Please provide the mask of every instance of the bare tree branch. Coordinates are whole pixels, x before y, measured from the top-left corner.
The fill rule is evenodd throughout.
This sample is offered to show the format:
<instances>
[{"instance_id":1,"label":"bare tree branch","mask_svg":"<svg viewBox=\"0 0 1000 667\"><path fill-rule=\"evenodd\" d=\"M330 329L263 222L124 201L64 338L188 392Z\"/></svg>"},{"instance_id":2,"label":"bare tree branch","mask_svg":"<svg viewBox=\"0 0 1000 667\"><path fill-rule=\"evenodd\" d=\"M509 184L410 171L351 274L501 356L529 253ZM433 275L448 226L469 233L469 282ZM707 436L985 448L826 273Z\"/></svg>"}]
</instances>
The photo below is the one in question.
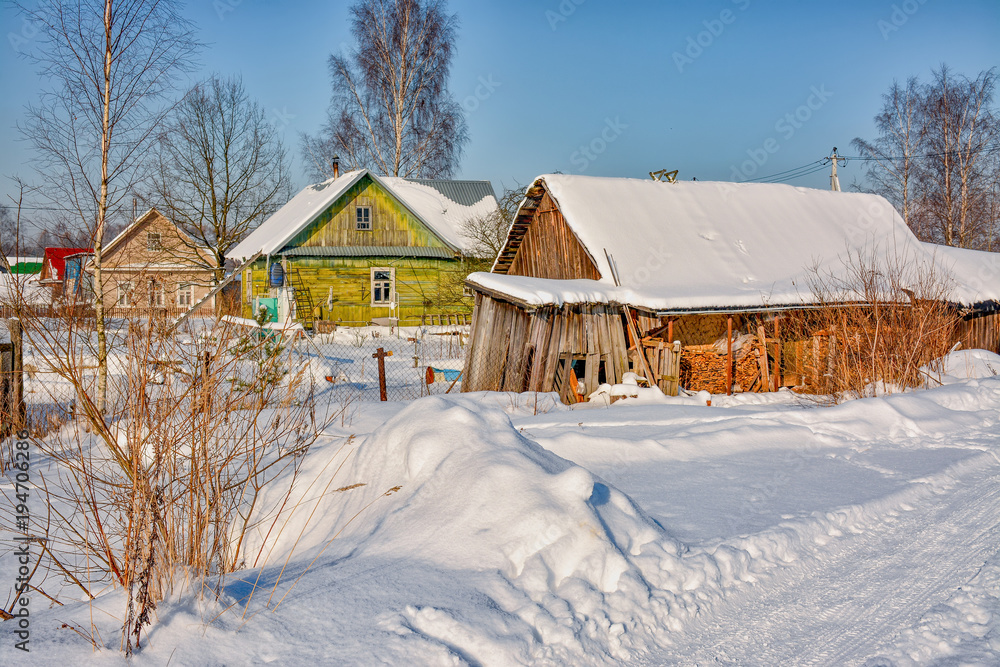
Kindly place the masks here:
<instances>
[{"instance_id":1,"label":"bare tree branch","mask_svg":"<svg viewBox=\"0 0 1000 667\"><path fill-rule=\"evenodd\" d=\"M349 168L368 168L385 175L433 178L451 176L456 169L468 134L463 112L446 87L457 32L457 17L446 13L446 0L361 0L352 7L352 30L358 46L350 55L332 55L329 62L333 91L327 122L318 136L303 135L302 148L311 163L311 176L324 181L332 176L332 158L341 157Z\"/></svg>"},{"instance_id":2,"label":"bare tree branch","mask_svg":"<svg viewBox=\"0 0 1000 667\"><path fill-rule=\"evenodd\" d=\"M93 265L95 285L102 285L102 249L109 222L128 215L125 204L139 178L143 154L169 107L163 103L199 47L189 21L180 15L176 0L50 0L35 7L14 3L21 14L39 27L41 46L32 57L42 77L53 86L42 94L39 104L29 108L29 118L22 131L35 147L37 170L44 184L43 194L49 201L74 210L81 226L89 231L94 250ZM104 289L93 290L98 342L98 409L103 411L107 385L107 346L104 319Z\"/></svg>"},{"instance_id":3,"label":"bare tree branch","mask_svg":"<svg viewBox=\"0 0 1000 667\"><path fill-rule=\"evenodd\" d=\"M867 161L867 185L870 190L887 197L899 210L916 235L923 240L964 247L992 249L1000 210L1000 117L993 106L996 77L995 68L982 72L974 79L953 74L946 64L933 73L933 80L924 86L912 77L903 88L895 82L883 99L883 106L875 121L878 137L871 142L858 138L852 144Z\"/></svg>"},{"instance_id":4,"label":"bare tree branch","mask_svg":"<svg viewBox=\"0 0 1000 667\"><path fill-rule=\"evenodd\" d=\"M222 278L226 252L289 199L291 189L288 162L280 137L261 106L248 97L241 78L213 76L190 90L171 115L159 136L153 156L152 174L144 200L160 209L199 243L212 249L217 277Z\"/></svg>"}]
</instances>

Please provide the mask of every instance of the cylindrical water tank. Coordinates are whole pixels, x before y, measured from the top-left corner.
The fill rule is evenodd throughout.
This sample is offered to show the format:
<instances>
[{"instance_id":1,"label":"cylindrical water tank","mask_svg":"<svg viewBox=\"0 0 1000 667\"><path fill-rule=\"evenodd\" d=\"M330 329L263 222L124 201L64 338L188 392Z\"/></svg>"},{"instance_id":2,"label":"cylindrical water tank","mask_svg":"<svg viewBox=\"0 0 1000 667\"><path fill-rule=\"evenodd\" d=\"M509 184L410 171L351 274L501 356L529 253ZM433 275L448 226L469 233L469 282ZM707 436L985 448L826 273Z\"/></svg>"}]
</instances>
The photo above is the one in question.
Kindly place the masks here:
<instances>
[{"instance_id":1,"label":"cylindrical water tank","mask_svg":"<svg viewBox=\"0 0 1000 667\"><path fill-rule=\"evenodd\" d=\"M284 287L284 269L281 263L275 263L270 265L270 287Z\"/></svg>"}]
</instances>

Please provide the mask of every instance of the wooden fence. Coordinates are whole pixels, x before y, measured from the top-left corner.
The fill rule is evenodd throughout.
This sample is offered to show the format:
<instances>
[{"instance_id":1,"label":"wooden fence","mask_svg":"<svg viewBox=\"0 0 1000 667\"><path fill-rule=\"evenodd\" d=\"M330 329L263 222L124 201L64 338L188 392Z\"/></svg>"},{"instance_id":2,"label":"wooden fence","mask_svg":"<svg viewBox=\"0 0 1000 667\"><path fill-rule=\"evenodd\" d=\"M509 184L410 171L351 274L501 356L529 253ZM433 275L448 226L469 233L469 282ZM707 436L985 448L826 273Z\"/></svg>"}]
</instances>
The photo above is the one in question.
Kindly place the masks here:
<instances>
[{"instance_id":1,"label":"wooden fence","mask_svg":"<svg viewBox=\"0 0 1000 667\"><path fill-rule=\"evenodd\" d=\"M1000 313L992 312L963 320L959 325L957 337L966 349L984 349L996 353L1000 353Z\"/></svg>"},{"instance_id":2,"label":"wooden fence","mask_svg":"<svg viewBox=\"0 0 1000 667\"><path fill-rule=\"evenodd\" d=\"M643 345L649 368L654 377L649 380L656 384L665 395L676 397L679 393L680 382L681 352L682 348L679 340L669 343L662 340L652 339L643 339Z\"/></svg>"},{"instance_id":3,"label":"wooden fence","mask_svg":"<svg viewBox=\"0 0 1000 667\"><path fill-rule=\"evenodd\" d=\"M0 437L6 437L25 426L26 422L26 408L24 400L22 331L20 321L13 319L2 323L9 332L9 338L0 342Z\"/></svg>"},{"instance_id":4,"label":"wooden fence","mask_svg":"<svg viewBox=\"0 0 1000 667\"><path fill-rule=\"evenodd\" d=\"M94 318L94 309L88 305L65 306L61 305L22 305L18 306L2 305L0 309L0 318L4 319L17 318L49 318L90 319ZM188 309L180 308L116 307L105 308L105 318L110 319L173 319L185 313ZM213 314L211 307L205 307L202 316L209 316Z\"/></svg>"}]
</instances>

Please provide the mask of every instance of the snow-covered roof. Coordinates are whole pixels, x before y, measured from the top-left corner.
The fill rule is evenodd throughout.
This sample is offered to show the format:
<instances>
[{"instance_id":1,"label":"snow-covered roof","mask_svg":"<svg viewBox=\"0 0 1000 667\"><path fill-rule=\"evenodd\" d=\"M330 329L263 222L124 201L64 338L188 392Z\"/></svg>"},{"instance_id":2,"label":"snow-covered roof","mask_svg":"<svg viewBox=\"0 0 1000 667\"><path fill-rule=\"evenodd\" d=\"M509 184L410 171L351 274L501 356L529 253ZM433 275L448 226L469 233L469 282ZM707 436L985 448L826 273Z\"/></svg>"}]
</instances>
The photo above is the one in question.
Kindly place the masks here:
<instances>
[{"instance_id":1,"label":"snow-covered roof","mask_svg":"<svg viewBox=\"0 0 1000 667\"><path fill-rule=\"evenodd\" d=\"M544 281L497 275L474 274L469 281L530 303L619 302L660 312L794 306L813 301L810 283L818 275L843 277L851 254L902 259L912 266L933 261L933 255L918 241L889 202L877 195L828 191L778 184L744 184L720 182L660 182L644 179L610 178L558 174L540 176L528 192L543 186L558 206L567 223L591 257L600 274L600 280ZM616 266L619 288L607 255ZM970 297L968 290L961 290L962 303ZM502 271L503 254L493 268Z\"/></svg>"},{"instance_id":2,"label":"snow-covered roof","mask_svg":"<svg viewBox=\"0 0 1000 667\"><path fill-rule=\"evenodd\" d=\"M938 263L956 282L954 301L969 305L993 301L1000 301L1000 253L972 250L928 243L923 246L935 257Z\"/></svg>"},{"instance_id":3,"label":"snow-covered roof","mask_svg":"<svg viewBox=\"0 0 1000 667\"><path fill-rule=\"evenodd\" d=\"M486 215L496 208L497 203L491 185L487 196L480 181L455 181L447 188L434 181L378 176L366 169L346 172L337 178L306 187L256 229L243 241L227 253L227 257L238 261L250 257L259 252L269 255L278 253L290 241L355 184L367 175L393 195L447 245L456 250L464 249L469 243L461 234L461 225L471 218ZM483 192L483 196L471 205L459 204L444 193L459 188L469 192ZM475 188L462 188L462 183L475 184Z\"/></svg>"}]
</instances>

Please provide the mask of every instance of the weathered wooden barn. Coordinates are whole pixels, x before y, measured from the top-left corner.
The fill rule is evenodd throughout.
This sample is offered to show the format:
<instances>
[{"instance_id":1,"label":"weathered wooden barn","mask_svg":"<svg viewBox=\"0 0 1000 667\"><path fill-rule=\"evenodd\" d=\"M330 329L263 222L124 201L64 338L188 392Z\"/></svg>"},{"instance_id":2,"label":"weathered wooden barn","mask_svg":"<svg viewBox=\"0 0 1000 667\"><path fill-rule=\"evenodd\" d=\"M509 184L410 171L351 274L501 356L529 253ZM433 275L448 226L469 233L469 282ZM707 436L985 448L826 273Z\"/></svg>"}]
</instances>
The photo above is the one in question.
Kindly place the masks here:
<instances>
[{"instance_id":1,"label":"weathered wooden barn","mask_svg":"<svg viewBox=\"0 0 1000 667\"><path fill-rule=\"evenodd\" d=\"M472 300L463 296L462 280L468 271L463 251L467 244L461 226L471 218L489 215L497 205L492 185L487 181L422 180L378 176L367 170L357 170L304 189L226 255L239 263L258 257L242 272L242 291L248 312L259 299L274 299L284 314L301 321L319 320L358 326L384 318L404 324L420 323L427 316L465 318L471 313Z\"/></svg>"},{"instance_id":2,"label":"weathered wooden barn","mask_svg":"<svg viewBox=\"0 0 1000 667\"><path fill-rule=\"evenodd\" d=\"M938 260L916 239L886 199L871 195L826 191L775 184L676 182L545 174L529 187L491 272L471 274L466 282L476 297L462 390L557 391L570 403L594 391L601 382L618 383L631 370L675 394L679 386L718 392L820 387L830 357L831 333L809 325L809 313L830 303L813 292L816 279L849 280L851 257L871 257L888 265L900 257L914 265ZM986 303L1000 297L996 280L977 289L964 276L953 300L963 304ZM857 296L843 295L843 303L857 302Z\"/></svg>"},{"instance_id":3,"label":"weathered wooden barn","mask_svg":"<svg viewBox=\"0 0 1000 667\"><path fill-rule=\"evenodd\" d=\"M946 271L962 284L965 296L958 305L962 308L962 321L959 332L959 339L966 348L1000 352L1000 303L997 299L996 287L1000 282L1000 253L971 250L927 243L924 247L931 252Z\"/></svg>"}]
</instances>

